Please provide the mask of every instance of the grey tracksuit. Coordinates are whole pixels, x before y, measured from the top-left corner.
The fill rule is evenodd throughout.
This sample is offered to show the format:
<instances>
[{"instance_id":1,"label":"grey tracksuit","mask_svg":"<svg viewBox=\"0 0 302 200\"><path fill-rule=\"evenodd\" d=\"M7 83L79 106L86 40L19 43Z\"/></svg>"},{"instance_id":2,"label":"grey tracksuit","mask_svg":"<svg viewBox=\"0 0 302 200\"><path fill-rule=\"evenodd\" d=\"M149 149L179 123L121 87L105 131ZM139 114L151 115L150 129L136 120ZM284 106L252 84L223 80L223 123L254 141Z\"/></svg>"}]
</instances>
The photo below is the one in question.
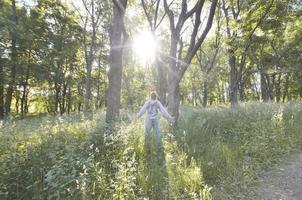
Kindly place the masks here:
<instances>
[{"instance_id":1,"label":"grey tracksuit","mask_svg":"<svg viewBox=\"0 0 302 200\"><path fill-rule=\"evenodd\" d=\"M157 100L147 100L137 115L137 117L141 117L147 110L147 115L145 121L145 139L146 143L149 143L150 141L150 134L152 127L155 133L155 137L156 141L158 144L161 143L161 137L159 123L158 115L158 111L166 118L171 119L172 117L167 111L161 103Z\"/></svg>"}]
</instances>

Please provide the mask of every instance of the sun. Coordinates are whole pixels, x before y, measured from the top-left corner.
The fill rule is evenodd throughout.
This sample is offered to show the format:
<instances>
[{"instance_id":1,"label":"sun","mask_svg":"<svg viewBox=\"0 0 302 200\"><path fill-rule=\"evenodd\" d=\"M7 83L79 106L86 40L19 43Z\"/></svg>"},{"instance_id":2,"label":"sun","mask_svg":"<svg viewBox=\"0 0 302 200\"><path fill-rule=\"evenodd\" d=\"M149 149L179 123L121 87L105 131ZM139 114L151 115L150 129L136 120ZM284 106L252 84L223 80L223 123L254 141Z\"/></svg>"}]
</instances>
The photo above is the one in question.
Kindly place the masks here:
<instances>
[{"instance_id":1,"label":"sun","mask_svg":"<svg viewBox=\"0 0 302 200\"><path fill-rule=\"evenodd\" d=\"M136 58L137 58L140 64L144 64L151 63L154 61L156 52L156 47L157 47L155 39L153 34L149 31L142 31L135 36L133 42L133 49L135 57Z\"/></svg>"}]
</instances>

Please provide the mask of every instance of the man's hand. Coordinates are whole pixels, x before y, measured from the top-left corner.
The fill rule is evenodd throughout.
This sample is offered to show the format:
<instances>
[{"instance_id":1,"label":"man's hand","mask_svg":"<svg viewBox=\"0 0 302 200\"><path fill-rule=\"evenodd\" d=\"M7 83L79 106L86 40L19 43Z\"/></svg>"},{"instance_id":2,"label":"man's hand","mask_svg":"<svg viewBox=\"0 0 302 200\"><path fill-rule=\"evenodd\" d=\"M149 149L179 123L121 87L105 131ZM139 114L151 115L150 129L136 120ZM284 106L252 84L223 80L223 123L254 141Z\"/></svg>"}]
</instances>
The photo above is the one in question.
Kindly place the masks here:
<instances>
[{"instance_id":1,"label":"man's hand","mask_svg":"<svg viewBox=\"0 0 302 200\"><path fill-rule=\"evenodd\" d=\"M170 119L169 117L169 122L171 123L175 123L176 120L175 117L171 117Z\"/></svg>"},{"instance_id":2,"label":"man's hand","mask_svg":"<svg viewBox=\"0 0 302 200\"><path fill-rule=\"evenodd\" d=\"M135 122L138 120L138 116L136 115L134 116L132 121Z\"/></svg>"}]
</instances>

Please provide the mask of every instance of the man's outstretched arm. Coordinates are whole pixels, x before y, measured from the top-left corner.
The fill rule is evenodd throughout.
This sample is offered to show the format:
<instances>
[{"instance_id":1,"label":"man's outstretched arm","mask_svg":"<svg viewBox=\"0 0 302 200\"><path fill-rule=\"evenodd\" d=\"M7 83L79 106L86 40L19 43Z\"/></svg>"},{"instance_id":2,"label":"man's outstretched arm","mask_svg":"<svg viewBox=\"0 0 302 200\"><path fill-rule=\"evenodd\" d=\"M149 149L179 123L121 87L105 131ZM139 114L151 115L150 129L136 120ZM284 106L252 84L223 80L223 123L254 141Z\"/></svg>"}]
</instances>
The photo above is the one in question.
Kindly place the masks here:
<instances>
[{"instance_id":1,"label":"man's outstretched arm","mask_svg":"<svg viewBox=\"0 0 302 200\"><path fill-rule=\"evenodd\" d=\"M158 101L159 105L159 109L163 116L168 119L171 120L175 119L167 112L167 111L161 103L162 102Z\"/></svg>"},{"instance_id":2,"label":"man's outstretched arm","mask_svg":"<svg viewBox=\"0 0 302 200\"><path fill-rule=\"evenodd\" d=\"M136 117L139 118L145 113L147 109L148 101L146 101L142 108L140 110L137 114Z\"/></svg>"}]
</instances>

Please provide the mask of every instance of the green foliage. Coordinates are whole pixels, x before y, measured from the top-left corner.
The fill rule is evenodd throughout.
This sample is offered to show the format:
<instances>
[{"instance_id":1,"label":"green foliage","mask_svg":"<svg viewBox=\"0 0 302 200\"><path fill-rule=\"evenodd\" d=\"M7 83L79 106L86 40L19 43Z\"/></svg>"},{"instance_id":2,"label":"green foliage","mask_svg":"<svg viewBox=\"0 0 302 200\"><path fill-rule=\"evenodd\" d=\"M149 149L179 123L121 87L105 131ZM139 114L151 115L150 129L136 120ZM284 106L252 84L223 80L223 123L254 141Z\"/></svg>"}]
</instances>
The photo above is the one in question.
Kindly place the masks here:
<instances>
[{"instance_id":1,"label":"green foliage","mask_svg":"<svg viewBox=\"0 0 302 200\"><path fill-rule=\"evenodd\" d=\"M144 131L141 120L135 123L124 122L114 127L110 127L104 123L104 114L95 114L93 119L87 119L81 114L57 117L47 116L40 118L34 117L21 120L6 121L1 124L0 163L0 199L141 199L145 198L154 199L226 199L243 198L251 192L249 188L256 184L259 173L277 164L286 156L294 152L301 151L302 139L300 132L301 128L302 107L300 103L277 104L270 103L264 104L252 103L243 105L236 110L220 107L201 110L185 106L182 110L179 126L174 132L163 120L163 149L157 149L152 134L150 150L144 144Z\"/></svg>"},{"instance_id":2,"label":"green foliage","mask_svg":"<svg viewBox=\"0 0 302 200\"><path fill-rule=\"evenodd\" d=\"M300 103L275 104L271 103L262 104L256 103L250 103L248 104L243 104L238 108L234 110L221 107L205 109L201 111L190 108L183 109L183 118L181 118L180 127L176 135L179 145L190 157L194 157L200 165L207 183L214 186L214 197L218 199L227 199L242 198L250 192L249 187L253 186L256 182L257 175L263 170L272 167L292 152L301 151L302 138L300 132L302 127L300 121L302 114L302 107Z\"/></svg>"},{"instance_id":3,"label":"green foliage","mask_svg":"<svg viewBox=\"0 0 302 200\"><path fill-rule=\"evenodd\" d=\"M199 198L202 196L206 199L211 199L210 188L204 184L202 172L194 159L189 162L186 161L186 154L178 150L177 145L169 131L165 134L164 143L165 151L159 152L157 147L152 142L152 151L147 154L145 149L143 137L143 129L141 123L121 124L114 127L108 127L104 122L104 114L95 114L93 120L86 119L82 114L68 116L54 117L49 116L40 118L25 119L17 121L7 121L1 125L0 137L2 138L0 146L0 171L2 175L0 179L0 199L20 199L24 198L31 199L140 199L144 198L157 199ZM165 130L169 130L168 126Z\"/></svg>"},{"instance_id":4,"label":"green foliage","mask_svg":"<svg viewBox=\"0 0 302 200\"><path fill-rule=\"evenodd\" d=\"M13 94L11 106L12 114L24 116L29 113L67 113L83 110L83 106L87 101L84 96L86 91L85 87L87 60L90 50L94 51L91 76L91 88L92 96L89 105L96 109L105 107L106 93L108 86L107 73L110 59L108 59L110 43L109 38L109 33L112 11L112 1L106 0L100 0L94 1L95 6L94 11L100 18L96 33L95 48L89 49L92 42L92 24L88 13L81 3L78 10L72 6L61 1L49 0L40 0L30 6L25 6L27 1L17 1L16 7L17 23L12 19L13 11L11 1L3 0L0 3L0 94L1 100L6 101L9 83L14 76ZM225 37L227 26L223 10L220 3L220 9L216 9L215 21L209 35L199 50L181 81L180 94L182 104L203 105L215 105L228 102L230 92L229 55L231 49L235 55L239 93L241 101L268 99L280 102L302 99L301 46L301 7L298 0L287 1L283 0L267 1L262 0L252 1L245 1L237 5L236 1L230 0L224 0L228 9L229 25L231 36ZM129 1L125 18L125 27L129 37L123 56L124 56L123 78L121 96L121 107L134 109L143 102L146 95L150 90L159 90L158 70L155 63L145 63L143 67L135 57L132 47L136 35L148 27L147 19L139 1ZM169 60L168 56L170 32L167 23L164 19L157 28L155 33L159 48L158 59L164 70L163 75L166 79L169 72ZM145 1L150 17L154 16L156 2ZM16 39L16 57L12 60L11 48L12 44L12 31ZM180 14L181 1L174 1L171 6L176 15ZM158 24L164 14L163 5L159 3ZM188 48L186 41L183 45L184 55ZM90 1L86 1L88 10L92 9ZM13 68L16 64L16 75L12 76ZM166 80L163 88L168 89ZM192 25L188 24L187 28L192 30ZM4 116L8 117L9 113L3 112ZM5 106L0 105L0 111ZM182 36L185 41L187 36Z\"/></svg>"}]
</instances>

